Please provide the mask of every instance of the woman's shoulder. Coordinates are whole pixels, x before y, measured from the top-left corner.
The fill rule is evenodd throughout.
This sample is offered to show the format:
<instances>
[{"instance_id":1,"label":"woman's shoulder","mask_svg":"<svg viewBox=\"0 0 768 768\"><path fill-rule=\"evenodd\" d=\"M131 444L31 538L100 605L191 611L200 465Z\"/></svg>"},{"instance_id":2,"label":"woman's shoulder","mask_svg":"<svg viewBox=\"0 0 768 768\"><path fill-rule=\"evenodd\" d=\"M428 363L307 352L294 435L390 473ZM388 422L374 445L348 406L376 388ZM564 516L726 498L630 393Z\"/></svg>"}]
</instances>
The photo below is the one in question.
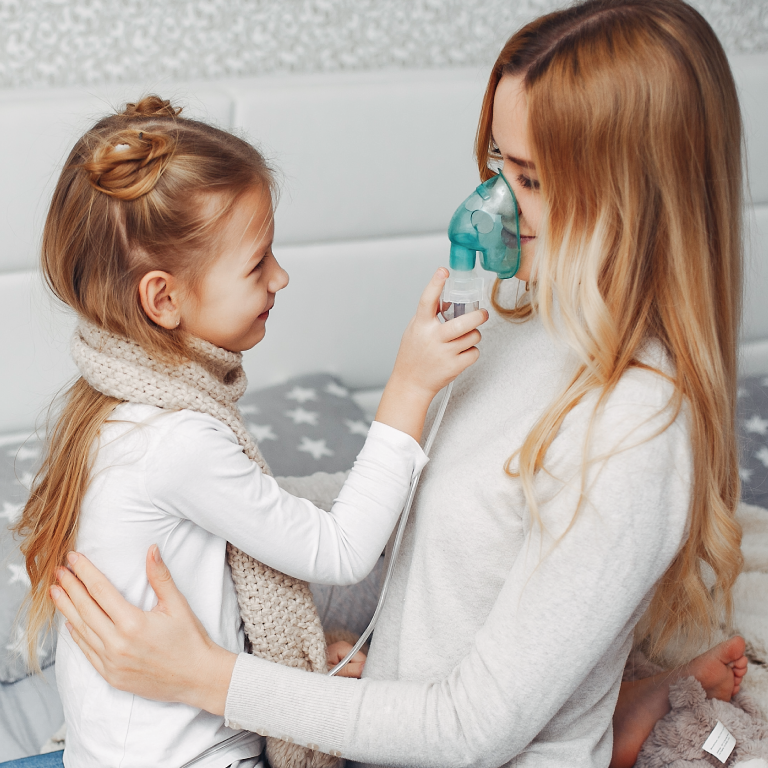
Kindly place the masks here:
<instances>
[{"instance_id":1,"label":"woman's shoulder","mask_svg":"<svg viewBox=\"0 0 768 768\"><path fill-rule=\"evenodd\" d=\"M653 341L645 344L637 357L636 364L627 369L613 388L607 395L596 389L587 394L574 408L568 419L572 425L579 424L589 428L597 438L601 434L610 441L620 440L630 435L647 439L657 435L666 440L689 440L688 410L686 401L678 396L678 391L674 381L674 368L666 352L660 343Z\"/></svg>"}]
</instances>

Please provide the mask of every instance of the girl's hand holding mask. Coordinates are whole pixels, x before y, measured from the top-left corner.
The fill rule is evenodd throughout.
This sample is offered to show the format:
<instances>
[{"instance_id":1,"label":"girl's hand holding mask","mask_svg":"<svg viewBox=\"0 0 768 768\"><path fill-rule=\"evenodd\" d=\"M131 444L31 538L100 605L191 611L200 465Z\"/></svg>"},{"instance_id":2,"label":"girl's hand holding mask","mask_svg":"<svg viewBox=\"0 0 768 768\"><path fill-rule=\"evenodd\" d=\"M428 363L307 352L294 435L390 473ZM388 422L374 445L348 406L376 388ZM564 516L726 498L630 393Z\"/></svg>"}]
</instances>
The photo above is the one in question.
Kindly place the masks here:
<instances>
[{"instance_id":1,"label":"girl's hand holding mask","mask_svg":"<svg viewBox=\"0 0 768 768\"><path fill-rule=\"evenodd\" d=\"M489 318L486 310L477 310L444 323L438 319L441 292L448 275L447 269L440 267L422 294L416 313L403 335L393 371L385 389L376 416L376 420L400 430L420 440L427 408L438 391L444 387L478 359L479 351L476 346L482 336L477 328Z\"/></svg>"}]
</instances>

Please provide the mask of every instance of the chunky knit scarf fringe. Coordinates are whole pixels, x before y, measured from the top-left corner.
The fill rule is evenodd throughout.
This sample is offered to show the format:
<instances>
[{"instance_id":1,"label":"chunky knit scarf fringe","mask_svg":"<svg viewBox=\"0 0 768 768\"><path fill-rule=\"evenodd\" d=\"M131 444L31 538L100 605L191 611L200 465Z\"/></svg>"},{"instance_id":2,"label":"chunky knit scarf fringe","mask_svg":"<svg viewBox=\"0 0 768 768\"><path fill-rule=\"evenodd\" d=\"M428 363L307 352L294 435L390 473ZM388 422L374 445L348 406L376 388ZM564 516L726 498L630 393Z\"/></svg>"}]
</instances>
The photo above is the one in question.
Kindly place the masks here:
<instances>
[{"instance_id":1,"label":"chunky knit scarf fringe","mask_svg":"<svg viewBox=\"0 0 768 768\"><path fill-rule=\"evenodd\" d=\"M232 429L245 453L266 474L271 475L270 470L244 425L236 403L245 391L247 382L241 354L229 352L197 338L191 342L195 360L177 364L162 363L152 358L136 343L102 329L81 319L72 341L71 352L82 376L96 390L108 396L170 410L187 409L211 415ZM308 584L264 565L228 543L227 553L245 630L254 655L289 666L322 673L327 671L324 635ZM340 763L336 758L270 737L267 741L267 756L273 768L336 768Z\"/></svg>"}]
</instances>

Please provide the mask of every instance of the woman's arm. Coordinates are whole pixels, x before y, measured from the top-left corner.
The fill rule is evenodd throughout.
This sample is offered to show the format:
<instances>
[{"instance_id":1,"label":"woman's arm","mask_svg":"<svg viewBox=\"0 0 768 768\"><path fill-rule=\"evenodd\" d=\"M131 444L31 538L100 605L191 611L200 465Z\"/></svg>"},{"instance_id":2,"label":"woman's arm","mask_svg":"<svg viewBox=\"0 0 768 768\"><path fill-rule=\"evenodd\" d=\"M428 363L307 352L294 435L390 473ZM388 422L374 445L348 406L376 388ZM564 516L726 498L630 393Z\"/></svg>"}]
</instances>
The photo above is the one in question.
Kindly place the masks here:
<instances>
[{"instance_id":1,"label":"woman's arm","mask_svg":"<svg viewBox=\"0 0 768 768\"><path fill-rule=\"evenodd\" d=\"M81 558L72 566L104 608L103 612L70 573L61 578L73 601L60 592L54 599L71 622L76 641L111 684L146 696L180 701L220 713L226 700L226 716L231 725L286 737L358 760L421 766L498 765L520 753L556 714L616 644L628 638L642 602L674 556L683 537L689 501L690 450L688 434L679 422L649 440L661 423L640 410L629 414L629 420L648 426L629 430L632 440L608 460L592 466L587 477L589 500L565 534L581 487L577 479L551 487L552 493L540 510L547 531L534 524L486 622L467 655L445 679L431 683L335 680L283 667L241 654L237 660L212 646L158 562L150 559L148 573L162 596L156 616L124 608L94 568ZM617 415L615 411L597 451L616 445L611 436Z\"/></svg>"}]
</instances>

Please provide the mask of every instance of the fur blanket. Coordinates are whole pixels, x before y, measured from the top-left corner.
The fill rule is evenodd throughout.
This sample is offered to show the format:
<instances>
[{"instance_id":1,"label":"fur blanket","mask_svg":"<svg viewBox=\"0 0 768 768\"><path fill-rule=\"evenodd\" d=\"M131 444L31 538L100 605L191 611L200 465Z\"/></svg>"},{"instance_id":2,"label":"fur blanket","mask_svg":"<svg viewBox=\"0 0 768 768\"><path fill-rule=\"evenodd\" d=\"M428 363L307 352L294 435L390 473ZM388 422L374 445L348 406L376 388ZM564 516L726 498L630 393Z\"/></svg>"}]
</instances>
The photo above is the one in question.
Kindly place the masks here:
<instances>
[{"instance_id":1,"label":"fur blanket","mask_svg":"<svg viewBox=\"0 0 768 768\"><path fill-rule=\"evenodd\" d=\"M744 557L744 568L736 583L734 594L734 632L743 636L747 642L746 653L749 660L748 672L740 689L754 700L764 719L768 720L768 510L741 503L738 512L738 518L743 528L742 550Z\"/></svg>"}]
</instances>

